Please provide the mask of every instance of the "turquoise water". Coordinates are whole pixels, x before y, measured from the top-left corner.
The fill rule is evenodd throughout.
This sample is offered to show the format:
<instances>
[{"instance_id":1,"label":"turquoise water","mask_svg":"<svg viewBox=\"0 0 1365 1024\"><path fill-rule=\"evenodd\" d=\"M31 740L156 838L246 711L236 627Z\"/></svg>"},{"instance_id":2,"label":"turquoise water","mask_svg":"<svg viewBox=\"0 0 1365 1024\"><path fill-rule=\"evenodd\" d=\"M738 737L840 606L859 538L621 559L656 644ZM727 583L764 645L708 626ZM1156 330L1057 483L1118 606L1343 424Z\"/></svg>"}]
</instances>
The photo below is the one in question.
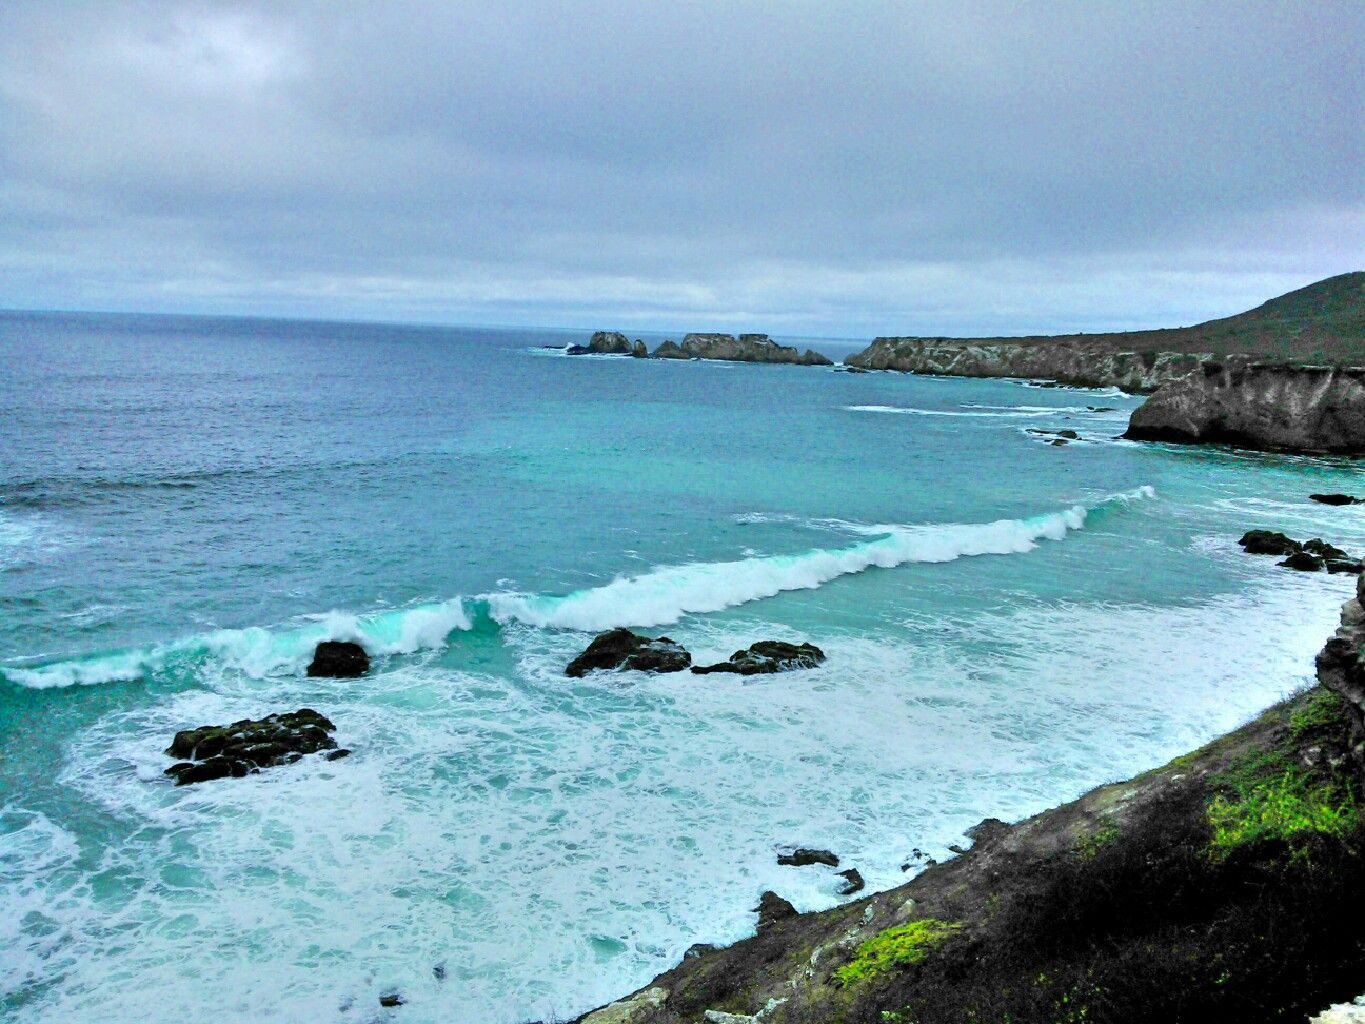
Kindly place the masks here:
<instances>
[{"instance_id":1,"label":"turquoise water","mask_svg":"<svg viewBox=\"0 0 1365 1024\"><path fill-rule=\"evenodd\" d=\"M566 356L540 347L583 340L582 333L166 318L0 314L0 1015L8 1021L512 1021L568 1016L638 987L696 942L730 941L752 932L757 894L772 887L806 910L837 903L832 870L778 868L776 846L827 845L878 888L896 884L912 847L939 856L982 816L1016 818L1157 763L1223 731L1302 683L1354 579L1288 573L1235 547L1241 531L1263 526L1365 549L1365 510L1309 504L1310 491L1362 489L1360 470L1345 463L1116 442L1136 400L1112 393L817 369ZM177 790L160 775L174 730L308 705L328 713L353 756ZM612 675L569 681L561 669L597 630L624 623L666 632L707 662L763 637L813 641L830 655L817 671L766 678ZM301 670L319 637L360 638L380 657L364 680L308 680ZM1077 429L1083 441L1052 448L1027 429ZM393 989L408 1003L381 1012L377 996ZM804 341L836 357L857 345Z\"/></svg>"}]
</instances>

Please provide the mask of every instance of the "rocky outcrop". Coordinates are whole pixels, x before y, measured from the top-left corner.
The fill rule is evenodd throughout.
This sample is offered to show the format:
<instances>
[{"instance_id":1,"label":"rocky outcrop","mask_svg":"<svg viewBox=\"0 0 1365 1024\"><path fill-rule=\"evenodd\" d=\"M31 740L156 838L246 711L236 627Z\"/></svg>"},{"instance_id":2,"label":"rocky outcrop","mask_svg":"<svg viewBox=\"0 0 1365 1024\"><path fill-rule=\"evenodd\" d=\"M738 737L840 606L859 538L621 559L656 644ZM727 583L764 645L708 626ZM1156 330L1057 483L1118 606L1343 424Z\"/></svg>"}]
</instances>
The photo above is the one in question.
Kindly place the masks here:
<instances>
[{"instance_id":1,"label":"rocky outcrop","mask_svg":"<svg viewBox=\"0 0 1365 1024\"><path fill-rule=\"evenodd\" d=\"M1358 579L1355 597L1344 605L1341 615L1340 628L1317 657L1316 666L1319 679L1323 686L1339 695L1347 709L1351 739L1350 748L1363 779L1365 779L1365 574Z\"/></svg>"},{"instance_id":2,"label":"rocky outcrop","mask_svg":"<svg viewBox=\"0 0 1365 1024\"><path fill-rule=\"evenodd\" d=\"M833 366L832 360L808 348L803 354L795 348L778 344L763 334L742 334L738 336L713 333L690 333L685 336L681 346L670 340L659 344L654 353L655 358L682 359L711 359L727 361L786 364L812 366Z\"/></svg>"},{"instance_id":3,"label":"rocky outcrop","mask_svg":"<svg viewBox=\"0 0 1365 1024\"><path fill-rule=\"evenodd\" d=\"M367 652L358 644L353 642L325 641L318 644L315 649L314 656L307 669L307 676L314 677L351 678L362 676L368 671L370 663Z\"/></svg>"},{"instance_id":4,"label":"rocky outcrop","mask_svg":"<svg viewBox=\"0 0 1365 1024\"><path fill-rule=\"evenodd\" d=\"M1248 554L1284 556L1285 560L1276 564L1281 567L1302 571L1316 572L1324 569L1333 574L1360 574L1365 568L1361 559L1354 558L1346 551L1319 538L1313 538L1302 543L1278 532L1262 530L1253 530L1244 534L1239 543Z\"/></svg>"},{"instance_id":5,"label":"rocky outcrop","mask_svg":"<svg viewBox=\"0 0 1365 1024\"><path fill-rule=\"evenodd\" d=\"M581 677L593 670L634 670L659 673L679 672L691 666L691 655L668 637L647 638L624 628L617 628L597 635L585 651L570 662L565 671L568 676Z\"/></svg>"},{"instance_id":6,"label":"rocky outcrop","mask_svg":"<svg viewBox=\"0 0 1365 1024\"><path fill-rule=\"evenodd\" d=\"M765 674L812 668L822 664L826 657L823 651L808 642L798 645L777 641L760 641L743 650L736 651L728 661L707 666L692 666L692 672L698 674L721 673L735 673L743 675Z\"/></svg>"},{"instance_id":7,"label":"rocky outcrop","mask_svg":"<svg viewBox=\"0 0 1365 1024\"><path fill-rule=\"evenodd\" d=\"M633 344L631 350L631 355L636 358L643 358L647 357L648 353L645 343L641 340L637 339Z\"/></svg>"},{"instance_id":8,"label":"rocky outcrop","mask_svg":"<svg viewBox=\"0 0 1365 1024\"><path fill-rule=\"evenodd\" d=\"M992 343L948 338L878 337L866 350L844 359L845 366L947 376L982 377L1046 378L1066 385L1081 387L1116 387L1131 393L1149 393L1169 381L1194 372L1207 355L1154 351L1111 351L1080 340L1061 338L1042 343L1002 340Z\"/></svg>"},{"instance_id":9,"label":"rocky outcrop","mask_svg":"<svg viewBox=\"0 0 1365 1024\"><path fill-rule=\"evenodd\" d=\"M178 732L164 753L180 760L165 770L179 786L228 777L242 777L267 768L296 762L307 754L328 751L327 759L334 760L350 752L339 748L331 735L336 729L329 719L312 709L304 708L294 712L269 715L259 720L242 720L226 726L207 726Z\"/></svg>"},{"instance_id":10,"label":"rocky outcrop","mask_svg":"<svg viewBox=\"0 0 1365 1024\"><path fill-rule=\"evenodd\" d=\"M1317 493L1309 495L1310 500L1330 506L1344 506L1365 504L1365 498L1360 498L1338 493L1332 493L1326 494Z\"/></svg>"},{"instance_id":11,"label":"rocky outcrop","mask_svg":"<svg viewBox=\"0 0 1365 1024\"><path fill-rule=\"evenodd\" d=\"M593 334L585 351L581 353L570 350L571 354L615 354L628 355L633 353L633 346L626 336L620 332L598 331Z\"/></svg>"},{"instance_id":12,"label":"rocky outcrop","mask_svg":"<svg viewBox=\"0 0 1365 1024\"><path fill-rule=\"evenodd\" d=\"M1163 387L1132 414L1125 436L1129 439L1186 443L1217 443L1261 450L1312 453L1365 454L1365 368L1348 368L1259 364L1241 366L1206 361L1198 372Z\"/></svg>"},{"instance_id":13,"label":"rocky outcrop","mask_svg":"<svg viewBox=\"0 0 1365 1024\"><path fill-rule=\"evenodd\" d=\"M833 852L821 849L797 848L788 853L780 853L777 858L777 863L782 866L806 866L818 864L837 868L840 859Z\"/></svg>"}]
</instances>

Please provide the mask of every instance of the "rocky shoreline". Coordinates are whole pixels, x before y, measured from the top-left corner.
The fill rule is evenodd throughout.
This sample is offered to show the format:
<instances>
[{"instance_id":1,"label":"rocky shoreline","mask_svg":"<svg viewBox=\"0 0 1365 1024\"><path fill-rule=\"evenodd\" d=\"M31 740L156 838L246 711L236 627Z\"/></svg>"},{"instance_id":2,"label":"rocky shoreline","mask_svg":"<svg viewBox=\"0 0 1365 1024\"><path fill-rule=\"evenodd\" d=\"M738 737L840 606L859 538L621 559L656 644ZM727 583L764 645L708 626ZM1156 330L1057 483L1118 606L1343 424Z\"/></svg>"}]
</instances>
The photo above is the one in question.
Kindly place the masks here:
<instances>
[{"instance_id":1,"label":"rocky shoreline","mask_svg":"<svg viewBox=\"0 0 1365 1024\"><path fill-rule=\"evenodd\" d=\"M1099 787L1079 799L1011 826L991 819L972 831L973 847L902 885L819 913L798 914L774 892L762 895L756 935L726 948L695 946L678 965L628 997L579 1017L579 1024L774 1024L836 1020L859 1024L959 1024L964 1021L1163 1022L1194 1021L1296 1021L1358 995L1365 972L1365 840L1360 795L1365 773L1365 577L1360 577L1337 630L1317 659L1318 683L1215 742L1125 782Z\"/></svg>"}]
</instances>

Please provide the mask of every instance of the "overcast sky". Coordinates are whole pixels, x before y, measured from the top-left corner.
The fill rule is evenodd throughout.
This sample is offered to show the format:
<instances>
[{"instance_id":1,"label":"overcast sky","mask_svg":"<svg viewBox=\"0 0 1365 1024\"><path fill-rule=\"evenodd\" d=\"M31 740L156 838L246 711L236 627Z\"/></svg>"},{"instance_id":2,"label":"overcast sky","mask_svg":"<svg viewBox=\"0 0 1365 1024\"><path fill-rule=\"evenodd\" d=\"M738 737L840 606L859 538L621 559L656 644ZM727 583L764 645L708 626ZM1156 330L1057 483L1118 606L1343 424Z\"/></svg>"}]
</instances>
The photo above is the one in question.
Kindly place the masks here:
<instances>
[{"instance_id":1,"label":"overcast sky","mask_svg":"<svg viewBox=\"0 0 1365 1024\"><path fill-rule=\"evenodd\" d=\"M92 3L0 1L0 307L150 310L681 330L717 329L857 337L888 333L972 334L1175 325L1233 313L1324 276L1365 267L1365 3L1334 3L620 3Z\"/></svg>"}]
</instances>

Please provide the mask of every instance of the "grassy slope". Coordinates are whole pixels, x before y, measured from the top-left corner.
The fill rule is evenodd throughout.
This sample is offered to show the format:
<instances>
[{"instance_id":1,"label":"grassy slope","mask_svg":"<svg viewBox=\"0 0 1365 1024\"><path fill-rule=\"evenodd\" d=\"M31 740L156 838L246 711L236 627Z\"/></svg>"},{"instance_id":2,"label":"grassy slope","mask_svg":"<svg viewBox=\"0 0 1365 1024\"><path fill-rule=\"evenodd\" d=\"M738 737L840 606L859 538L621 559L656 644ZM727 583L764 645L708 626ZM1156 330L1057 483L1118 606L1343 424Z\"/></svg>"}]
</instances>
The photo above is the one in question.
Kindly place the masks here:
<instances>
[{"instance_id":1,"label":"grassy slope","mask_svg":"<svg viewBox=\"0 0 1365 1024\"><path fill-rule=\"evenodd\" d=\"M1059 1024L1295 1021L1330 1003L1358 995L1365 977L1365 838L1357 812L1356 780L1344 758L1346 731L1338 698L1316 687L1208 746L1133 780L1105 787L978 841L972 850L898 888L821 913L793 917L733 946L693 955L652 983L652 999L589 1014L591 1024L626 1020L671 1023L702 1020L707 1009L751 1016L776 999L762 1022L807 1021L890 1024Z\"/></svg>"},{"instance_id":2,"label":"grassy slope","mask_svg":"<svg viewBox=\"0 0 1365 1024\"><path fill-rule=\"evenodd\" d=\"M1269 360L1354 365L1365 365L1365 270L1329 278L1270 300L1251 311L1189 327L1157 330L1098 334L934 340L947 345L1003 344L1029 346L1063 342L1112 351L1155 351L1251 355Z\"/></svg>"}]
</instances>

